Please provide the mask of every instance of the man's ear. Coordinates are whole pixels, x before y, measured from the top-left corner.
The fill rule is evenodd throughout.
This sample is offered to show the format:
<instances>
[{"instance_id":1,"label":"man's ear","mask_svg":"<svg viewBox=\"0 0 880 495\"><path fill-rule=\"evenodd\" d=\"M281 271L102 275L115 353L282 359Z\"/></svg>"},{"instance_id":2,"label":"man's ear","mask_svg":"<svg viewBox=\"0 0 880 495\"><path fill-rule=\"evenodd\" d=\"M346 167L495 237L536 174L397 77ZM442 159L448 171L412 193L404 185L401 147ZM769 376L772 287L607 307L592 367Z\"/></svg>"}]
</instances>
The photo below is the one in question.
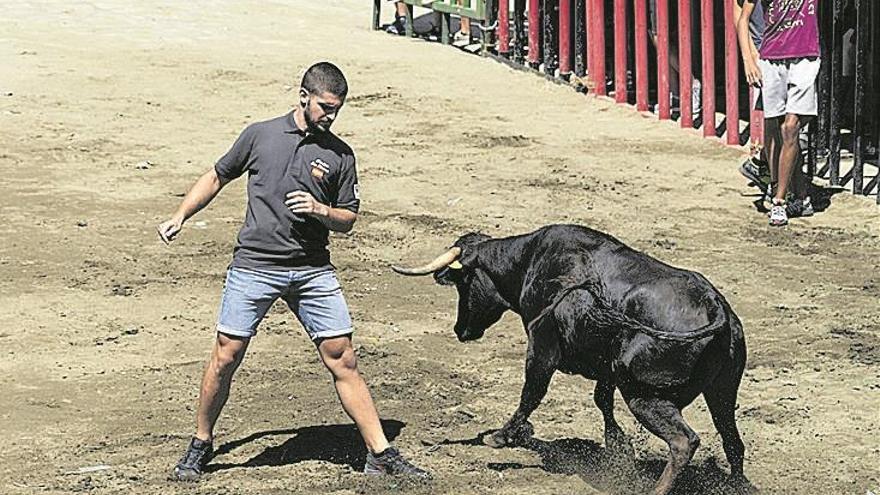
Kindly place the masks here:
<instances>
[{"instance_id":1,"label":"man's ear","mask_svg":"<svg viewBox=\"0 0 880 495\"><path fill-rule=\"evenodd\" d=\"M306 89L301 87L299 91L299 100L300 106L304 108L307 106L309 97L309 93Z\"/></svg>"}]
</instances>

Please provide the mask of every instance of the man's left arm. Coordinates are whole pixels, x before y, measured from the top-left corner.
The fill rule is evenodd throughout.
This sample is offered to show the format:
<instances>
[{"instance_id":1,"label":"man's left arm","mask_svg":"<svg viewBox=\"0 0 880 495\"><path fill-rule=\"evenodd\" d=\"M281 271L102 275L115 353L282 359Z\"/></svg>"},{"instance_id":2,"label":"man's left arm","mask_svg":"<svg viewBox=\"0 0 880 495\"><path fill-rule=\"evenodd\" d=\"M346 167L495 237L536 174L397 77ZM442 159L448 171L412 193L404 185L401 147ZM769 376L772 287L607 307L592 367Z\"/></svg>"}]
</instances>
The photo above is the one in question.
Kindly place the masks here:
<instances>
[{"instance_id":1,"label":"man's left arm","mask_svg":"<svg viewBox=\"0 0 880 495\"><path fill-rule=\"evenodd\" d=\"M341 208L335 208L319 202L309 193L305 191L294 191L287 194L287 198L285 202L291 212L299 214L307 214L319 220L330 230L344 233L348 232L352 229L357 217L356 213L347 209Z\"/></svg>"},{"instance_id":2,"label":"man's left arm","mask_svg":"<svg viewBox=\"0 0 880 495\"><path fill-rule=\"evenodd\" d=\"M314 199L307 191L295 191L288 194L286 202L289 209L294 213L308 214L318 219L330 230L345 233L351 230L356 220L360 204L357 172L354 154L344 154L338 172L332 179L334 193L330 195L332 204L328 205L323 204Z\"/></svg>"}]
</instances>

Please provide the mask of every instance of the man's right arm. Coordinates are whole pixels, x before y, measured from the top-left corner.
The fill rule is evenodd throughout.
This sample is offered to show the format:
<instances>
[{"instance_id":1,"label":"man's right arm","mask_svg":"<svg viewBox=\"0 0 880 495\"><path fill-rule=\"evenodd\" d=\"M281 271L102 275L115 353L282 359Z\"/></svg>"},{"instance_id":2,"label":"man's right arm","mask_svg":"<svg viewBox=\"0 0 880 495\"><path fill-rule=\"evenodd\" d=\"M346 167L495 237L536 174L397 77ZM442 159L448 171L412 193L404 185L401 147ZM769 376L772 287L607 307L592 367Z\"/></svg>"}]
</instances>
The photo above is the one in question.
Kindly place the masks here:
<instances>
[{"instance_id":1,"label":"man's right arm","mask_svg":"<svg viewBox=\"0 0 880 495\"><path fill-rule=\"evenodd\" d=\"M219 177L214 167L201 176L190 189L185 196L174 215L168 221L164 222L157 227L158 234L164 243L169 244L179 234L185 221L209 204L219 192L228 182Z\"/></svg>"},{"instance_id":2,"label":"man's right arm","mask_svg":"<svg viewBox=\"0 0 880 495\"><path fill-rule=\"evenodd\" d=\"M749 85L756 85L760 86L762 79L761 72L757 64L757 51L755 48L749 32L749 21L755 6L753 0L747 0L743 3L741 15L738 17L736 26L740 48L744 65L745 76Z\"/></svg>"}]
</instances>

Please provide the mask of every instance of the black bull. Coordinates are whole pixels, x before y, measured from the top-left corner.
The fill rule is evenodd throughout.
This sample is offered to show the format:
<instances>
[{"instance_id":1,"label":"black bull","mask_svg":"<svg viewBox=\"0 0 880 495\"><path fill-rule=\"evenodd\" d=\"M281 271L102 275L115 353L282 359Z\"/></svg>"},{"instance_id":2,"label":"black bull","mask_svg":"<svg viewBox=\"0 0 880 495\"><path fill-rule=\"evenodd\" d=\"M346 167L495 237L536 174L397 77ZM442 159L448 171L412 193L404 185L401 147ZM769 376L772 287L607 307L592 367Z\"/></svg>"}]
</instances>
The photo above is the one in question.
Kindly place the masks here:
<instances>
[{"instance_id":1,"label":"black bull","mask_svg":"<svg viewBox=\"0 0 880 495\"><path fill-rule=\"evenodd\" d=\"M522 444L533 434L528 418L542 400L555 370L597 380L594 398L604 417L606 448L626 452L632 449L613 415L614 389L619 389L629 409L643 426L669 444L669 458L654 493L666 494L699 445L699 437L684 420L680 411L702 393L723 443L733 479L743 480L744 446L736 426L734 414L738 390L747 357L742 324L722 295L701 274L671 267L600 232L575 225L554 225L523 235L495 240L478 233L461 237L450 251L422 269L394 269L409 275L433 273L439 284L454 284L460 294L455 332L461 341L476 340L509 309L519 314L529 335L525 379L519 406L507 423L486 440L495 447Z\"/></svg>"}]
</instances>

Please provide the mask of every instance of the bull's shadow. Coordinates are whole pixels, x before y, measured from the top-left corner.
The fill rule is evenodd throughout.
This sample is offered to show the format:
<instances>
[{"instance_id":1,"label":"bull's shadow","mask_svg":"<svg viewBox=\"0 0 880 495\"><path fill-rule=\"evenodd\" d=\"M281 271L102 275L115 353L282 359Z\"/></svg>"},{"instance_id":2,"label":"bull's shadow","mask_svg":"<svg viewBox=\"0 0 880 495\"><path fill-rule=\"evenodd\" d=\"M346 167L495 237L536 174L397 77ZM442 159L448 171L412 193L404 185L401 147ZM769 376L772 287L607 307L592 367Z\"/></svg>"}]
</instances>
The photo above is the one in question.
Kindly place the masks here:
<instances>
[{"instance_id":1,"label":"bull's shadow","mask_svg":"<svg viewBox=\"0 0 880 495\"><path fill-rule=\"evenodd\" d=\"M604 493L618 495L641 494L650 492L665 467L666 458L632 460L613 455L599 444L591 440L570 438L547 441L533 438L523 447L538 454L542 460L540 464L531 465L512 462L491 462L486 465L490 470L501 471L528 469L540 469L549 473L579 476L589 486ZM734 495L759 493L757 488L751 485L745 487L732 485L728 481L728 474L716 462L713 457L699 465L689 464L680 474L670 495ZM495 431L491 430L478 434L475 438L462 440L447 440L444 444L483 446L483 438Z\"/></svg>"},{"instance_id":2,"label":"bull's shadow","mask_svg":"<svg viewBox=\"0 0 880 495\"><path fill-rule=\"evenodd\" d=\"M263 437L281 435L294 435L281 444L267 448L252 458L241 463L211 463L206 467L206 472L214 472L233 468L267 466L285 466L311 460L319 460L341 465L347 465L357 471L362 471L365 463L366 450L362 439L355 425L321 425L298 428L262 431L252 434L246 437L223 444L217 449L215 455L220 456ZM388 441L393 441L405 426L403 422L395 420L382 420L382 426Z\"/></svg>"}]
</instances>

